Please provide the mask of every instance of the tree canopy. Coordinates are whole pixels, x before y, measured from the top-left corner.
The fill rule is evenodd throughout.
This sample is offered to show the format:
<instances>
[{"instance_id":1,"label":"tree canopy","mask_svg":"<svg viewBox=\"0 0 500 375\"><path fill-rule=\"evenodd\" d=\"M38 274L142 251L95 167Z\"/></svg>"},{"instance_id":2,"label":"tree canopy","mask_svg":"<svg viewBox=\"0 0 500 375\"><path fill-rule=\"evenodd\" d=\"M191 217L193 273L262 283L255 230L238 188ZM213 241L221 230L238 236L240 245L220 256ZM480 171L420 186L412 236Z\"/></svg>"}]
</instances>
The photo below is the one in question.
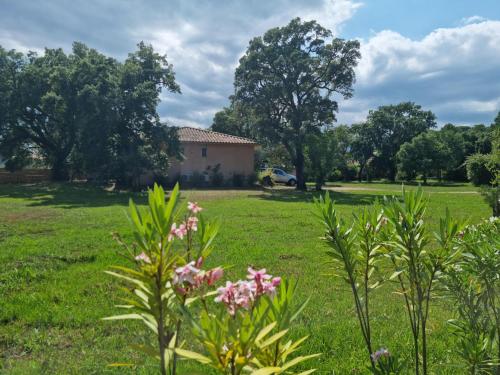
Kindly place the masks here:
<instances>
[{"instance_id":1,"label":"tree canopy","mask_svg":"<svg viewBox=\"0 0 500 375\"><path fill-rule=\"evenodd\" d=\"M430 175L438 176L441 180L442 173L450 159L451 151L439 138L439 134L433 131L422 133L415 137L409 142L403 144L397 154L397 165L399 178L405 180L413 180L417 175L421 173L424 184L428 183L426 178Z\"/></svg>"},{"instance_id":2,"label":"tree canopy","mask_svg":"<svg viewBox=\"0 0 500 375\"><path fill-rule=\"evenodd\" d=\"M176 93L180 92L172 68L166 57L155 52L152 47L141 42L136 52L129 54L128 58L122 63L80 43L74 43L72 53L67 54L61 49L48 49L40 56L34 53L25 54L0 48L0 153L6 160L6 166L13 171L33 163L40 163L51 167L55 180L66 180L70 174L85 174L88 178L101 180L112 179L123 185L133 184L145 171L164 172L168 166L168 157L176 154L177 147L175 131L161 124L156 110L162 89Z\"/></svg>"},{"instance_id":3,"label":"tree canopy","mask_svg":"<svg viewBox=\"0 0 500 375\"><path fill-rule=\"evenodd\" d=\"M390 180L394 180L396 176L396 155L403 144L410 141L418 135L436 126L435 115L430 111L423 110L420 105L410 102L404 102L396 105L381 106L376 110L370 111L367 120L367 126L371 128L369 133L373 138L373 142L377 164L383 167L387 172L387 176Z\"/></svg>"},{"instance_id":4,"label":"tree canopy","mask_svg":"<svg viewBox=\"0 0 500 375\"><path fill-rule=\"evenodd\" d=\"M235 73L235 101L252 108L261 118L255 123L262 137L283 145L289 153L296 170L298 189L305 189L304 168L304 147L307 136L318 132L321 127L334 121L338 105L333 96L334 92L346 98L351 97L355 76L354 69L360 57L358 41L347 41L332 37L332 33L314 21L303 22L297 17L286 26L270 29L261 37L252 39L245 54L241 59Z\"/></svg>"}]
</instances>

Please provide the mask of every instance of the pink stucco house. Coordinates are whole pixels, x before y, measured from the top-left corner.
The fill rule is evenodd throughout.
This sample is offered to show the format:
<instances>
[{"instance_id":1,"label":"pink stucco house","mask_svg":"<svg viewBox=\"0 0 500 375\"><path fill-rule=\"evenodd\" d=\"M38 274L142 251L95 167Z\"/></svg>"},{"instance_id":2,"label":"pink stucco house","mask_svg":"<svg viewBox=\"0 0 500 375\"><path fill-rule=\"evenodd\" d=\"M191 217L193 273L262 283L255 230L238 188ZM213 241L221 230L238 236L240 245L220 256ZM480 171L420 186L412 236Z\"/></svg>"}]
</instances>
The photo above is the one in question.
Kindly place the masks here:
<instances>
[{"instance_id":1,"label":"pink stucco house","mask_svg":"<svg viewBox=\"0 0 500 375\"><path fill-rule=\"evenodd\" d=\"M169 171L169 176L179 176L180 178L189 180L193 173L204 174L208 177L209 171L219 165L219 172L227 179L231 178L234 174L245 176L251 175L254 171L254 155L257 144L252 140L245 138L202 129L186 127L183 127L178 129L178 134L181 145L181 151L184 156L184 160L174 160L171 165Z\"/></svg>"}]
</instances>

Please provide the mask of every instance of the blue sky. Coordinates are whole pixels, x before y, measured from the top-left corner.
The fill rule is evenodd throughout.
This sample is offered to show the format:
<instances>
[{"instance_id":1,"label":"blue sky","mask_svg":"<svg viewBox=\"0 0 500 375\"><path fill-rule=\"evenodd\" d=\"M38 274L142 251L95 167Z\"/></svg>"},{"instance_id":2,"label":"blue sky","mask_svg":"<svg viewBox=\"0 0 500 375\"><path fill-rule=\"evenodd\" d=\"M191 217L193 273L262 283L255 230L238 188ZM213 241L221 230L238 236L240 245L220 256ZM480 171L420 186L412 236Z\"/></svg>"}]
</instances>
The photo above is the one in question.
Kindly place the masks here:
<instances>
[{"instance_id":1,"label":"blue sky","mask_svg":"<svg viewBox=\"0 0 500 375\"><path fill-rule=\"evenodd\" d=\"M159 109L161 117L172 124L205 127L210 125L215 112L228 104L228 97L232 92L234 70L250 39L265 32L269 28L286 24L293 16L316 20L339 37L360 39L362 58L357 69L357 79L353 98L339 103L338 123L363 121L370 108L402 101L414 101L435 113L440 124L451 122L457 124L491 123L500 108L500 0L213 0L91 0L81 1L59 0L0 0L0 46L24 51L33 50L43 53L43 47L71 49L72 41L79 41L121 60L142 40L153 45L161 52L167 54L182 90L182 95L164 94Z\"/></svg>"},{"instance_id":2,"label":"blue sky","mask_svg":"<svg viewBox=\"0 0 500 375\"><path fill-rule=\"evenodd\" d=\"M351 19L344 24L342 36L347 38L368 37L374 32L385 30L391 30L396 31L410 38L422 38L437 28L456 27L461 25L466 18L477 16L485 19L500 20L500 1L496 0L366 0L358 9Z\"/></svg>"}]
</instances>

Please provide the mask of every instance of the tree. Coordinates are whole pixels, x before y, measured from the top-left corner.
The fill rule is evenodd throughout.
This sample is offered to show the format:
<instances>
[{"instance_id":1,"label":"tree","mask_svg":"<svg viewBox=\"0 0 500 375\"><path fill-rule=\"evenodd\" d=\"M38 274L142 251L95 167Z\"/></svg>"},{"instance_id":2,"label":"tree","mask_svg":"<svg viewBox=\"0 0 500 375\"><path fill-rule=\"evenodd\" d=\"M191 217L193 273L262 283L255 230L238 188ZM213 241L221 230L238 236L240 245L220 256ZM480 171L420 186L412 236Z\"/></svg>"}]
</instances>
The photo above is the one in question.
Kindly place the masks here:
<instances>
[{"instance_id":1,"label":"tree","mask_svg":"<svg viewBox=\"0 0 500 375\"><path fill-rule=\"evenodd\" d=\"M396 175L396 155L403 144L410 141L418 135L436 126L435 115L430 111L424 111L419 105L410 102L406 102L395 105L382 106L374 111L370 111L367 120L368 126L372 127L373 137L376 156L379 164L383 165L389 179L394 182Z\"/></svg>"},{"instance_id":2,"label":"tree","mask_svg":"<svg viewBox=\"0 0 500 375\"><path fill-rule=\"evenodd\" d=\"M361 182L363 174L364 173L369 181L370 177L368 170L368 165L374 156L376 144L375 141L375 136L373 127L371 123L365 122L366 123L353 124L351 128L352 137L351 152L353 156L359 163L358 177L358 181Z\"/></svg>"},{"instance_id":3,"label":"tree","mask_svg":"<svg viewBox=\"0 0 500 375\"><path fill-rule=\"evenodd\" d=\"M492 125L492 127L496 128L500 128L500 111L499 111Z\"/></svg>"},{"instance_id":4,"label":"tree","mask_svg":"<svg viewBox=\"0 0 500 375\"><path fill-rule=\"evenodd\" d=\"M160 95L163 89L176 93L180 93L180 88L176 82L172 66L168 63L166 55L161 55L155 52L152 46L140 42L136 52L130 54L120 69L119 91L120 95L117 108L118 120L111 143L113 154L111 170L118 184L127 187L137 183L141 175L149 171L155 174L165 175L168 167L168 157L178 153L178 141L175 128L169 128L161 123L156 108L160 101Z\"/></svg>"},{"instance_id":5,"label":"tree","mask_svg":"<svg viewBox=\"0 0 500 375\"><path fill-rule=\"evenodd\" d=\"M307 135L317 133L320 127L335 120L334 112L338 111L338 103L331 97L335 92L346 98L352 97L352 88L355 78L354 68L360 57L358 41L346 41L339 39L331 39L332 33L314 21L304 22L296 17L287 26L270 29L261 37L257 37L252 40L245 54L241 59L235 73L235 100L254 109L263 119L257 123L258 131L262 137L283 145L288 151L296 169L297 181L297 189L306 190L304 175L304 148Z\"/></svg>"},{"instance_id":6,"label":"tree","mask_svg":"<svg viewBox=\"0 0 500 375\"><path fill-rule=\"evenodd\" d=\"M147 171L165 174L168 167L168 157L176 154L178 144L175 130L161 124L156 109L162 89L167 89L172 92L180 92L173 71L166 58L156 53L151 46L140 43L137 51L129 55L125 62L121 63L79 43L74 43L72 53L66 55L62 49L46 49L42 57L30 52L27 56L16 52L0 49L0 153L6 160L6 166L12 170L19 169L35 161L51 167L54 180L67 180L70 172L86 175L88 179L106 180L115 179L121 186L129 186L135 182Z\"/></svg>"},{"instance_id":7,"label":"tree","mask_svg":"<svg viewBox=\"0 0 500 375\"><path fill-rule=\"evenodd\" d=\"M500 163L497 163L493 154L482 154L479 153L468 156L466 162L467 174L468 178L475 186L486 185L490 184L494 180L495 176L498 172Z\"/></svg>"},{"instance_id":8,"label":"tree","mask_svg":"<svg viewBox=\"0 0 500 375\"><path fill-rule=\"evenodd\" d=\"M319 134L311 134L307 136L306 143L307 166L309 171L308 175L314 179L315 183L315 189L320 192L327 176L333 168L333 159L334 145L332 141L332 137L325 133L321 133Z\"/></svg>"},{"instance_id":9,"label":"tree","mask_svg":"<svg viewBox=\"0 0 500 375\"><path fill-rule=\"evenodd\" d=\"M466 157L466 147L463 133L458 127L451 124L446 124L437 132L440 140L450 151L449 158L444 169L444 178L448 180L461 181L466 181L467 179L464 162Z\"/></svg>"},{"instance_id":10,"label":"tree","mask_svg":"<svg viewBox=\"0 0 500 375\"><path fill-rule=\"evenodd\" d=\"M211 130L214 131L237 136L253 139L257 138L254 125L257 120L255 115L251 109L233 101L229 107L225 107L214 115L213 122L211 126Z\"/></svg>"},{"instance_id":11,"label":"tree","mask_svg":"<svg viewBox=\"0 0 500 375\"><path fill-rule=\"evenodd\" d=\"M10 70L11 78L5 77L5 72L2 73L3 86L11 84L7 90L11 92L9 103L9 120L2 124L1 152L7 160L6 165L11 169L17 169L27 164L35 157L42 158L52 169L53 179L58 180L67 179L67 159L75 143L77 134L77 111L76 106L78 91L76 82L71 79L74 67L70 58L60 49L46 49L44 55L40 57L31 52L27 57L18 54L10 53L10 66L16 65L21 68L16 71ZM11 58L17 59L15 63Z\"/></svg>"},{"instance_id":12,"label":"tree","mask_svg":"<svg viewBox=\"0 0 500 375\"><path fill-rule=\"evenodd\" d=\"M348 181L352 179L352 171L354 167L352 157L352 147L353 137L351 129L346 125L337 125L325 131L326 135L330 140L331 145L328 157L332 159L333 168L339 171L342 176L343 180ZM329 171L330 175L335 171Z\"/></svg>"},{"instance_id":13,"label":"tree","mask_svg":"<svg viewBox=\"0 0 500 375\"><path fill-rule=\"evenodd\" d=\"M427 177L432 173L436 174L440 179L441 175L441 170L445 168L450 158L451 151L440 141L437 133L432 131L420 134L410 141L402 145L396 157L397 161L398 175L401 179L412 180L420 173L425 185L427 182Z\"/></svg>"},{"instance_id":14,"label":"tree","mask_svg":"<svg viewBox=\"0 0 500 375\"><path fill-rule=\"evenodd\" d=\"M118 100L121 94L119 89L120 69L119 62L100 53L96 50L88 47L82 43L74 42L71 57L74 67L71 81L79 83L77 99L75 103L78 126L76 143L69 156L69 165L72 177L76 175L85 176L90 180L101 180L105 181L112 177L110 169L110 162L113 155L110 141L115 133L119 118L117 110L118 106Z\"/></svg>"},{"instance_id":15,"label":"tree","mask_svg":"<svg viewBox=\"0 0 500 375\"><path fill-rule=\"evenodd\" d=\"M19 99L17 92L17 88L19 84L19 76L24 67L27 63L27 59L20 53L13 50L7 51L0 46L0 155L6 159L6 167L10 170L15 170L29 163L30 155L30 149L29 144L21 144L11 141L14 136L13 134L12 127L15 122L17 105L16 104ZM15 154L15 157L8 157Z\"/></svg>"}]
</instances>

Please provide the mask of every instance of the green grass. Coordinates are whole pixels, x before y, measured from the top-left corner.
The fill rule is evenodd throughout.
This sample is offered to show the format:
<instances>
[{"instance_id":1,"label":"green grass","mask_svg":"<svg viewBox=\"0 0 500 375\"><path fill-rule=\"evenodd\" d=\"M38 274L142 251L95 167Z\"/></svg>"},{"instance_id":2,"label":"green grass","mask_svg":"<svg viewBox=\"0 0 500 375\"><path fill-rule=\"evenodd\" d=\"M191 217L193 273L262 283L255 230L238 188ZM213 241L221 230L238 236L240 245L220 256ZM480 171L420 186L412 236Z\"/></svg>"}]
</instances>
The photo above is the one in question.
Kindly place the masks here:
<instances>
[{"instance_id":1,"label":"green grass","mask_svg":"<svg viewBox=\"0 0 500 375\"><path fill-rule=\"evenodd\" d=\"M119 248L110 235L119 231L127 241L131 241L131 234L125 214L130 194L106 192L89 187L64 185L3 185L0 191L0 373L17 374L58 374L155 373L156 365L130 350L127 344L142 342L145 331L139 324L124 322L104 322L99 319L117 312L113 307L120 295L117 282L102 272L112 265L123 261L118 255ZM253 190L217 191L185 191L183 197L197 200L210 218L219 218L222 224L215 251L210 260L210 265L234 265L227 274L229 278L242 277L248 265L267 268L272 274L299 278L301 287L298 299L311 299L294 332L297 337L306 334L310 335L304 352L324 354L314 364L320 374L366 374L366 354L356 321L349 291L341 281L328 275L324 244L320 242L321 227L313 214L312 193L300 193L282 189L271 192ZM401 298L393 293L395 286L387 284L373 295L373 339L375 347L385 346L405 357L411 357L411 339ZM489 209L469 185L444 186L432 186L425 189L429 196L428 222L430 229L435 229L447 206L454 217L476 222L491 215ZM442 374L460 374L453 348L453 342L445 323L453 314L445 301L435 299L433 303L429 328L432 372ZM337 184L340 191L332 192L341 212L347 219L353 211L399 189L399 185L379 184ZM106 367L110 363L131 361L138 364L138 368L126 370ZM183 373L209 373L196 365L186 363L182 365ZM145 195L133 194L134 199L144 205Z\"/></svg>"}]
</instances>

